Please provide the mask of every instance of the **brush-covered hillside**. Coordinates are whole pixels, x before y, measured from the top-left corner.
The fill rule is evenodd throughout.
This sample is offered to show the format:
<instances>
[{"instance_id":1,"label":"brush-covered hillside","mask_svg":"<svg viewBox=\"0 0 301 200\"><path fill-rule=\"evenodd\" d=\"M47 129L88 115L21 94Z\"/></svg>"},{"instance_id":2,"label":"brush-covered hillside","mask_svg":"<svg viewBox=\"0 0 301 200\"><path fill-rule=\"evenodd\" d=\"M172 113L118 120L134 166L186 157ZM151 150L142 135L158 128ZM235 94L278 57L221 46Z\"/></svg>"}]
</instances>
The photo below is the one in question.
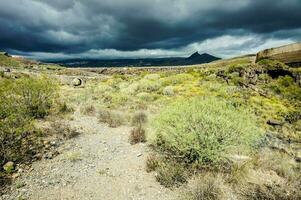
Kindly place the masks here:
<instances>
[{"instance_id":1,"label":"brush-covered hillside","mask_svg":"<svg viewBox=\"0 0 301 200\"><path fill-rule=\"evenodd\" d=\"M1 147L0 152L2 199L152 199L279 199L296 200L301 198L301 66L290 67L281 62L264 59L254 65L254 55L226 60L221 60L206 64L183 67L147 68L61 68L56 66L48 67L38 64L34 68L27 64L20 67L14 59L0 57L1 68L0 85L0 133Z\"/></svg>"}]
</instances>

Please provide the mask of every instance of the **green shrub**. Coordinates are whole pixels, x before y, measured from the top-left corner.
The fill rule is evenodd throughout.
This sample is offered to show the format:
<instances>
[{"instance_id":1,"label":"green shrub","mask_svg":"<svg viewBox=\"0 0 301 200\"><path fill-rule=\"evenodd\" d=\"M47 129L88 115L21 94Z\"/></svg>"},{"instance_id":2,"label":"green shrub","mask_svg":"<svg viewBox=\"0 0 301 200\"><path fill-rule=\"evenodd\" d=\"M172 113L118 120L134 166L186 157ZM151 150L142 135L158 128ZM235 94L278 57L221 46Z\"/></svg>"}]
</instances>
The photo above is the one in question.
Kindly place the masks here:
<instances>
[{"instance_id":1,"label":"green shrub","mask_svg":"<svg viewBox=\"0 0 301 200\"><path fill-rule=\"evenodd\" d=\"M289 99L296 100L301 100L301 88L294 80L291 76L281 76L276 80L270 83L267 87L269 88L275 93Z\"/></svg>"},{"instance_id":2,"label":"green shrub","mask_svg":"<svg viewBox=\"0 0 301 200\"><path fill-rule=\"evenodd\" d=\"M14 89L16 94L20 99L19 99L25 107L26 111L27 114L31 117L38 118L42 118L49 114L50 109L54 103L57 93L57 86L54 81L50 79L45 77L40 77L42 78L22 78L16 81Z\"/></svg>"},{"instance_id":3,"label":"green shrub","mask_svg":"<svg viewBox=\"0 0 301 200\"><path fill-rule=\"evenodd\" d=\"M243 70L248 67L247 65L239 64L232 64L234 65L230 65L227 70L227 73L230 74L234 72L241 72L239 71Z\"/></svg>"},{"instance_id":4,"label":"green shrub","mask_svg":"<svg viewBox=\"0 0 301 200\"><path fill-rule=\"evenodd\" d=\"M248 111L238 108L223 100L215 98L191 98L193 99L183 101L181 100L167 107L154 121L154 127L156 127L156 135L154 143L156 148L175 157L184 159L187 163L197 162L197 163L214 165L224 160L228 154L234 153L249 152L259 139L262 131L256 125L256 121L253 116Z\"/></svg>"},{"instance_id":5,"label":"green shrub","mask_svg":"<svg viewBox=\"0 0 301 200\"><path fill-rule=\"evenodd\" d=\"M42 117L48 114L53 103L56 90L55 84L47 78L22 78L18 80L7 79L0 82L0 157L0 166L9 161L19 161L26 160L37 151L37 145L39 141L40 132L33 124L33 118Z\"/></svg>"}]
</instances>

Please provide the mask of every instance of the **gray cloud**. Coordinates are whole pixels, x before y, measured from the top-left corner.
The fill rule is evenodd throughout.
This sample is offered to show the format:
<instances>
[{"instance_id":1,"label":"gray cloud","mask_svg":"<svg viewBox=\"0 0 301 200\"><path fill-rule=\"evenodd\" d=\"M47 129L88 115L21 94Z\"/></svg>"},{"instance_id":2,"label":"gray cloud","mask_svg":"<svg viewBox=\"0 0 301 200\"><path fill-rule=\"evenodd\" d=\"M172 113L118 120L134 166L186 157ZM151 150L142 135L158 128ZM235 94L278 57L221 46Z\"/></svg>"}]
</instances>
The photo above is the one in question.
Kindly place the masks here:
<instances>
[{"instance_id":1,"label":"gray cloud","mask_svg":"<svg viewBox=\"0 0 301 200\"><path fill-rule=\"evenodd\" d=\"M233 38L242 38L251 36L257 39L236 48L232 46L221 51L212 52L220 55L237 54L247 48L253 49L273 41L277 44L281 44L285 41L290 42L301 40L301 0L263 0L259 1L247 0L188 0L184 1L180 0L94 0L14 0L8 1L0 0L0 49L33 56L48 53L48 55L63 55L86 56L92 52L119 52L129 56L128 52L135 52L140 55L143 51L146 57L152 51L169 53L170 55L188 53L192 52L179 52L193 50L189 48L194 44L204 44L208 41L229 36ZM211 49L200 45L199 51ZM148 49L147 52L140 49Z\"/></svg>"}]
</instances>

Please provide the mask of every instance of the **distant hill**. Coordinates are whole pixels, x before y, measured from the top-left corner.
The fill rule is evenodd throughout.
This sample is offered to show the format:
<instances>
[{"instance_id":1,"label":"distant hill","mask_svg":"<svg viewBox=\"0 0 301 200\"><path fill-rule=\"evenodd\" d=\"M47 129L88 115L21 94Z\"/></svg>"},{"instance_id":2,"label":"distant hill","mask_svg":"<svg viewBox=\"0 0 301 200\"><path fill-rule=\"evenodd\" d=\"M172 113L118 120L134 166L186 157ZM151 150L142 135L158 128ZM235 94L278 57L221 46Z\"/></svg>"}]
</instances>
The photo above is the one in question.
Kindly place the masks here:
<instances>
[{"instance_id":1,"label":"distant hill","mask_svg":"<svg viewBox=\"0 0 301 200\"><path fill-rule=\"evenodd\" d=\"M208 63L217 60L221 59L219 58L206 53L202 54L195 52L190 56L186 58L181 57L161 58L157 58L135 59L117 59L109 60L87 59L74 59L59 61L52 61L52 63L60 64L61 65L71 67L127 67L125 66L132 67L139 67L152 66L175 66L188 65Z\"/></svg>"},{"instance_id":2,"label":"distant hill","mask_svg":"<svg viewBox=\"0 0 301 200\"><path fill-rule=\"evenodd\" d=\"M193 64L207 63L217 60L221 59L219 58L218 58L209 54L205 53L204 54L200 54L197 52L194 53L189 57L184 60L187 62L189 62Z\"/></svg>"}]
</instances>

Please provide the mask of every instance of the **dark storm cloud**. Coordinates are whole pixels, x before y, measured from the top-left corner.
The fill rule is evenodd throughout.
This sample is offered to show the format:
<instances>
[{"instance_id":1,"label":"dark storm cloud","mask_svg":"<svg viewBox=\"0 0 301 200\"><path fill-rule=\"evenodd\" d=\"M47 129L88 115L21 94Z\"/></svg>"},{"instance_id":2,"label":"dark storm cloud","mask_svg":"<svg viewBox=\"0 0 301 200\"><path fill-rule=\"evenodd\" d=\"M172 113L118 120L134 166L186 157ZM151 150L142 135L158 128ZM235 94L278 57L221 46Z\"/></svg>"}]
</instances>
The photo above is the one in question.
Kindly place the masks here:
<instances>
[{"instance_id":1,"label":"dark storm cloud","mask_svg":"<svg viewBox=\"0 0 301 200\"><path fill-rule=\"evenodd\" d=\"M254 34L261 40L272 38L281 39L300 40L301 18L301 0L295 0L226 0L146 0L24 0L0 0L0 49L10 50L21 52L48 52L70 54L79 54L90 50L113 49L124 51L130 51L142 49L181 49L194 43L228 35L240 37ZM251 47L256 44L250 42L246 42Z\"/></svg>"}]
</instances>

